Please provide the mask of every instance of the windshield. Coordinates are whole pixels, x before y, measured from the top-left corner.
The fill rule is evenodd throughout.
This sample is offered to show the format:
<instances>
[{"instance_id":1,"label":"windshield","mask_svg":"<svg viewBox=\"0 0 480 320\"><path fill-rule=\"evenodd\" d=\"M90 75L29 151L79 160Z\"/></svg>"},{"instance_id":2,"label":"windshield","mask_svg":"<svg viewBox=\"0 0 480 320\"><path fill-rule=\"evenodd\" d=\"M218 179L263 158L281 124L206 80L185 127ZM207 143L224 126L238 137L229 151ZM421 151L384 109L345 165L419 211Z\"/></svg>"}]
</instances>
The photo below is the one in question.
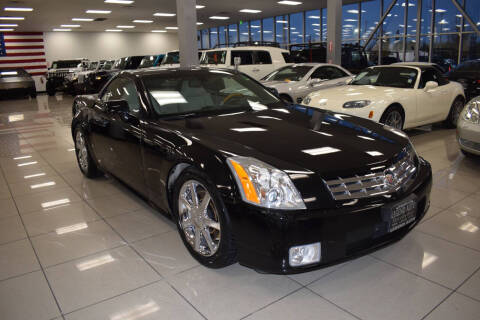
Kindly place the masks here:
<instances>
[{"instance_id":1,"label":"windshield","mask_svg":"<svg viewBox=\"0 0 480 320\"><path fill-rule=\"evenodd\" d=\"M90 70L88 71L94 70L96 69L99 62L92 62L89 66L88 70Z\"/></svg>"},{"instance_id":2,"label":"windshield","mask_svg":"<svg viewBox=\"0 0 480 320\"><path fill-rule=\"evenodd\" d=\"M213 51L205 52L205 54L202 59L201 58L200 64L214 64L216 65L221 64L225 64L226 59L227 51L221 50L217 51Z\"/></svg>"},{"instance_id":3,"label":"windshield","mask_svg":"<svg viewBox=\"0 0 480 320\"><path fill-rule=\"evenodd\" d=\"M146 68L154 66L155 62L156 62L157 56L151 55L153 56L147 56L144 58L142 60L139 66L139 68Z\"/></svg>"},{"instance_id":4,"label":"windshield","mask_svg":"<svg viewBox=\"0 0 480 320\"><path fill-rule=\"evenodd\" d=\"M305 76L313 67L309 66L288 66L283 68L282 68L275 71L266 76L263 80L268 81L298 81L302 80Z\"/></svg>"},{"instance_id":5,"label":"windshield","mask_svg":"<svg viewBox=\"0 0 480 320\"><path fill-rule=\"evenodd\" d=\"M171 52L167 53L162 62L162 66L164 64L178 64L179 62L179 52Z\"/></svg>"},{"instance_id":6,"label":"windshield","mask_svg":"<svg viewBox=\"0 0 480 320\"><path fill-rule=\"evenodd\" d=\"M52 63L52 67L53 69L70 68L78 68L82 61L80 60L65 60L63 61L55 61Z\"/></svg>"},{"instance_id":7,"label":"windshield","mask_svg":"<svg viewBox=\"0 0 480 320\"><path fill-rule=\"evenodd\" d=\"M242 74L236 74L215 70L203 71L165 73L145 76L143 80L155 112L160 116L189 116L207 113L225 113L237 111L263 110L270 106L284 106L281 101L257 82Z\"/></svg>"},{"instance_id":8,"label":"windshield","mask_svg":"<svg viewBox=\"0 0 480 320\"><path fill-rule=\"evenodd\" d=\"M367 85L404 88L414 88L418 73L416 69L411 68L399 67L376 67L374 68L370 68L363 71L356 76L350 84L351 85Z\"/></svg>"},{"instance_id":9,"label":"windshield","mask_svg":"<svg viewBox=\"0 0 480 320\"><path fill-rule=\"evenodd\" d=\"M115 64L115 61L106 61L102 67L101 66L101 70L111 70L113 65Z\"/></svg>"},{"instance_id":10,"label":"windshield","mask_svg":"<svg viewBox=\"0 0 480 320\"><path fill-rule=\"evenodd\" d=\"M137 69L143 57L135 56L131 56L133 57L128 57L122 58L118 60L117 61L114 66L113 69L127 70L132 69Z\"/></svg>"}]
</instances>

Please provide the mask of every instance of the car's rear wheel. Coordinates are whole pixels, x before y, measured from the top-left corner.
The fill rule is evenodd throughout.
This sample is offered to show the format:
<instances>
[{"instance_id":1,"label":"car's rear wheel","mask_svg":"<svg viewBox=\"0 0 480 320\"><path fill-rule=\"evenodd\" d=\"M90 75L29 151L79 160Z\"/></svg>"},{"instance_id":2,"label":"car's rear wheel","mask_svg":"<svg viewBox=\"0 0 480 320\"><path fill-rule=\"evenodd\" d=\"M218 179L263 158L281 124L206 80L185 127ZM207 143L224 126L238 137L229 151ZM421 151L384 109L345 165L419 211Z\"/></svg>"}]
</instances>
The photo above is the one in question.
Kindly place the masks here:
<instances>
[{"instance_id":1,"label":"car's rear wheel","mask_svg":"<svg viewBox=\"0 0 480 320\"><path fill-rule=\"evenodd\" d=\"M404 125L404 118L402 110L399 106L391 106L385 111L380 120L380 123L382 123L400 130L402 130Z\"/></svg>"},{"instance_id":2,"label":"car's rear wheel","mask_svg":"<svg viewBox=\"0 0 480 320\"><path fill-rule=\"evenodd\" d=\"M202 173L196 170L189 168L184 171L175 184L173 196L174 216L181 237L185 245L194 258L202 264L211 268L219 268L227 266L235 262L236 258L236 250L233 238L231 224L227 211L214 185L208 182L208 178Z\"/></svg>"},{"instance_id":3,"label":"car's rear wheel","mask_svg":"<svg viewBox=\"0 0 480 320\"><path fill-rule=\"evenodd\" d=\"M461 113L464 107L464 102L462 98L458 97L457 97L452 104L449 114L447 118L444 122L444 125L448 128L455 128L457 127L457 123Z\"/></svg>"},{"instance_id":4,"label":"car's rear wheel","mask_svg":"<svg viewBox=\"0 0 480 320\"><path fill-rule=\"evenodd\" d=\"M94 178L100 176L101 172L93 160L89 152L87 144L87 138L82 128L78 127L75 131L75 150L78 164L80 169L85 176L89 178Z\"/></svg>"}]
</instances>

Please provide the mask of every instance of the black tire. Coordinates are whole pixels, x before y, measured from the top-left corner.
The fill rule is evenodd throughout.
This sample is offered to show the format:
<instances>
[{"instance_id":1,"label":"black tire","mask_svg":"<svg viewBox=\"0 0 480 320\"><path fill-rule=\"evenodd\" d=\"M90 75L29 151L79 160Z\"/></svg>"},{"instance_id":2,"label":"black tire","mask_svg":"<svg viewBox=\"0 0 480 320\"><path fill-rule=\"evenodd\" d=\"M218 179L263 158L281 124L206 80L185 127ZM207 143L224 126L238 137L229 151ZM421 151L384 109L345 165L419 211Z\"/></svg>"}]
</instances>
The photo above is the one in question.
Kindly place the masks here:
<instances>
[{"instance_id":1,"label":"black tire","mask_svg":"<svg viewBox=\"0 0 480 320\"><path fill-rule=\"evenodd\" d=\"M37 97L37 94L35 93L31 93L30 96L33 100L34 99Z\"/></svg>"},{"instance_id":2,"label":"black tire","mask_svg":"<svg viewBox=\"0 0 480 320\"><path fill-rule=\"evenodd\" d=\"M444 126L448 128L456 128L457 126L458 119L462 111L464 106L464 102L463 98L457 97L452 104L451 108L450 109L449 114L447 118L444 122Z\"/></svg>"},{"instance_id":3,"label":"black tire","mask_svg":"<svg viewBox=\"0 0 480 320\"><path fill-rule=\"evenodd\" d=\"M404 125L405 121L404 117L404 113L401 107L396 105L395 105L388 107L386 111L383 114L380 120L380 123L384 124L389 125L398 129L403 130Z\"/></svg>"},{"instance_id":4,"label":"black tire","mask_svg":"<svg viewBox=\"0 0 480 320\"><path fill-rule=\"evenodd\" d=\"M293 102L292 98L289 96L285 94L280 94L279 96L284 102L292 104Z\"/></svg>"},{"instance_id":5,"label":"black tire","mask_svg":"<svg viewBox=\"0 0 480 320\"><path fill-rule=\"evenodd\" d=\"M77 163L80 169L85 176L89 178L95 178L103 175L90 155L90 151L88 147L88 139L83 129L79 126L74 130L74 135L75 151L77 159ZM83 136L83 142L85 150L79 141L79 135Z\"/></svg>"},{"instance_id":6,"label":"black tire","mask_svg":"<svg viewBox=\"0 0 480 320\"><path fill-rule=\"evenodd\" d=\"M47 92L48 96L54 96L56 92L54 89L47 89Z\"/></svg>"},{"instance_id":7,"label":"black tire","mask_svg":"<svg viewBox=\"0 0 480 320\"><path fill-rule=\"evenodd\" d=\"M236 262L236 248L232 231L231 222L225 206L216 188L213 183L209 182L209 178L203 173L193 168L188 168L184 170L175 183L174 187L172 200L173 212L173 218L176 224L182 240L190 253L198 262L207 267L212 268L223 268ZM196 251L188 241L185 233L181 226L179 208L180 192L185 183L193 180L198 182L207 190L216 209L220 226L220 239L218 244L218 248L214 254L210 256L203 255ZM208 208L206 212L210 212Z\"/></svg>"}]
</instances>

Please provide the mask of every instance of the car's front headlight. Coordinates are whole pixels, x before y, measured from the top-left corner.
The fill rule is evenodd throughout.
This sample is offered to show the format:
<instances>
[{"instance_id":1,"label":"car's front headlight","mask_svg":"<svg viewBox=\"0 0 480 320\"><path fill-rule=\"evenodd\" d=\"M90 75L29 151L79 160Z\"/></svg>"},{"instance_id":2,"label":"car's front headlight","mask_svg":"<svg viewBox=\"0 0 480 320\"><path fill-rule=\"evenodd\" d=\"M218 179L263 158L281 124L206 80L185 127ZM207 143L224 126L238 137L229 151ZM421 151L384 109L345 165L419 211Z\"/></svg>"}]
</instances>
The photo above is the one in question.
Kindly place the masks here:
<instances>
[{"instance_id":1,"label":"car's front headlight","mask_svg":"<svg viewBox=\"0 0 480 320\"><path fill-rule=\"evenodd\" d=\"M306 209L305 205L300 194L289 177L286 173L254 158L235 156L227 159L227 162L234 176L241 194L242 199L246 202L265 208L291 210Z\"/></svg>"},{"instance_id":2,"label":"car's front headlight","mask_svg":"<svg viewBox=\"0 0 480 320\"><path fill-rule=\"evenodd\" d=\"M464 111L463 112L463 116L464 120L471 122L475 124L480 124L480 100L474 99L469 102L465 107Z\"/></svg>"},{"instance_id":3,"label":"car's front headlight","mask_svg":"<svg viewBox=\"0 0 480 320\"><path fill-rule=\"evenodd\" d=\"M367 100L359 100L355 101L349 101L345 103L344 102L343 108L362 108L367 106L370 105L371 101Z\"/></svg>"}]
</instances>

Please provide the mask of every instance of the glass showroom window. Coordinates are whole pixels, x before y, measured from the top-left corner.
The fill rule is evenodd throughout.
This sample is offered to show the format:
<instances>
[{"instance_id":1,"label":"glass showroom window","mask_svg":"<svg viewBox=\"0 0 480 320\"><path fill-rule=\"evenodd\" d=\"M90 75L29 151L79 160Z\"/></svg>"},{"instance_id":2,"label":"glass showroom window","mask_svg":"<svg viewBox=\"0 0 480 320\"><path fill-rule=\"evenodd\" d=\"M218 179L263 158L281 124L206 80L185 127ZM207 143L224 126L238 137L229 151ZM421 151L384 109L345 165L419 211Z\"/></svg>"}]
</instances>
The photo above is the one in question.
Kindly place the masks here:
<instances>
[{"instance_id":1,"label":"glass showroom window","mask_svg":"<svg viewBox=\"0 0 480 320\"><path fill-rule=\"evenodd\" d=\"M475 33L469 33L463 35L463 48L461 58L462 61L477 59L480 57L480 37Z\"/></svg>"},{"instance_id":2,"label":"glass showroom window","mask_svg":"<svg viewBox=\"0 0 480 320\"><path fill-rule=\"evenodd\" d=\"M249 28L249 24L248 22L244 22L239 24L239 36L240 42L246 42L250 41Z\"/></svg>"},{"instance_id":3,"label":"glass showroom window","mask_svg":"<svg viewBox=\"0 0 480 320\"><path fill-rule=\"evenodd\" d=\"M228 26L228 42L230 46L238 42L238 28L237 24L233 24Z\"/></svg>"},{"instance_id":4,"label":"glass showroom window","mask_svg":"<svg viewBox=\"0 0 480 320\"><path fill-rule=\"evenodd\" d=\"M250 22L251 38L252 41L261 41L261 21L259 20L255 20L257 21L252 21Z\"/></svg>"},{"instance_id":5,"label":"glass showroom window","mask_svg":"<svg viewBox=\"0 0 480 320\"><path fill-rule=\"evenodd\" d=\"M272 18L265 18L267 19L263 19L263 40L265 41L269 41L273 42L274 40L274 32L273 34L274 28L274 19Z\"/></svg>"},{"instance_id":6,"label":"glass showroom window","mask_svg":"<svg viewBox=\"0 0 480 320\"><path fill-rule=\"evenodd\" d=\"M359 29L358 31L359 11L359 6L357 2L356 4L344 5L342 8L342 15L343 19L342 30L342 43L346 40L354 40L358 39Z\"/></svg>"},{"instance_id":7,"label":"glass showroom window","mask_svg":"<svg viewBox=\"0 0 480 320\"><path fill-rule=\"evenodd\" d=\"M457 32L461 30L462 16L459 12L454 5L451 0L436 0L435 19L435 33L442 33Z\"/></svg>"},{"instance_id":8,"label":"glass showroom window","mask_svg":"<svg viewBox=\"0 0 480 320\"><path fill-rule=\"evenodd\" d=\"M465 0L465 8L466 12L470 17L477 25L480 29L480 4L478 0ZM467 22L465 18L464 21L464 31L473 31L473 28L468 24L468 20ZM476 58L480 57L477 54Z\"/></svg>"},{"instance_id":9,"label":"glass showroom window","mask_svg":"<svg viewBox=\"0 0 480 320\"><path fill-rule=\"evenodd\" d=\"M433 5L433 0L423 0L422 4L421 19L421 33L424 34L430 34L431 32L431 24Z\"/></svg>"},{"instance_id":10,"label":"glass showroom window","mask_svg":"<svg viewBox=\"0 0 480 320\"><path fill-rule=\"evenodd\" d=\"M201 31L199 31L201 30L197 31L197 44L199 49L202 49L203 47L201 41Z\"/></svg>"},{"instance_id":11,"label":"glass showroom window","mask_svg":"<svg viewBox=\"0 0 480 320\"><path fill-rule=\"evenodd\" d=\"M205 49L209 49L210 47L209 37L209 33L208 29L203 29L202 31L201 29L202 39L202 48Z\"/></svg>"},{"instance_id":12,"label":"glass showroom window","mask_svg":"<svg viewBox=\"0 0 480 320\"><path fill-rule=\"evenodd\" d=\"M225 47L227 43L227 28L224 26L220 26L222 27L218 27L218 31L219 47Z\"/></svg>"},{"instance_id":13,"label":"glass showroom window","mask_svg":"<svg viewBox=\"0 0 480 320\"><path fill-rule=\"evenodd\" d=\"M298 43L302 43L304 42L303 35L303 12L299 12L301 13L290 14L290 42L291 44Z\"/></svg>"},{"instance_id":14,"label":"glass showroom window","mask_svg":"<svg viewBox=\"0 0 480 320\"><path fill-rule=\"evenodd\" d=\"M218 42L218 32L217 28L211 28L210 31L210 46L211 48L215 48L217 46Z\"/></svg>"},{"instance_id":15,"label":"glass showroom window","mask_svg":"<svg viewBox=\"0 0 480 320\"><path fill-rule=\"evenodd\" d=\"M407 34L411 35L415 35L417 31L416 29L417 15L417 0L408 0L407 15ZM407 1L406 1L402 3L402 7L407 5ZM409 61L415 61L413 60L406 60Z\"/></svg>"},{"instance_id":16,"label":"glass showroom window","mask_svg":"<svg viewBox=\"0 0 480 320\"><path fill-rule=\"evenodd\" d=\"M432 53L431 61L438 64L443 67L446 71L453 69L457 64L458 58L459 38L458 34L450 34L446 35L435 35L434 38L433 52Z\"/></svg>"},{"instance_id":17,"label":"glass showroom window","mask_svg":"<svg viewBox=\"0 0 480 320\"><path fill-rule=\"evenodd\" d=\"M419 61L424 62L428 62L429 60L430 39L430 36L423 36L420 38L419 53Z\"/></svg>"},{"instance_id":18,"label":"glass showroom window","mask_svg":"<svg viewBox=\"0 0 480 320\"><path fill-rule=\"evenodd\" d=\"M322 36L321 40L322 42L325 41L326 43L327 39L327 8L323 8L321 17L322 17L321 21L322 25Z\"/></svg>"},{"instance_id":19,"label":"glass showroom window","mask_svg":"<svg viewBox=\"0 0 480 320\"><path fill-rule=\"evenodd\" d=\"M276 28L276 42L280 43L285 48L288 43L288 32L289 28L288 27L288 16L279 16L275 18Z\"/></svg>"},{"instance_id":20,"label":"glass showroom window","mask_svg":"<svg viewBox=\"0 0 480 320\"><path fill-rule=\"evenodd\" d=\"M361 2L361 20L360 18L361 23L360 30L361 38L365 39L369 37L377 25L380 19L380 0L375 0L371 1Z\"/></svg>"},{"instance_id":21,"label":"glass showroom window","mask_svg":"<svg viewBox=\"0 0 480 320\"><path fill-rule=\"evenodd\" d=\"M407 37L405 41L405 57L404 61L409 62L415 61L415 56L416 38L414 37Z\"/></svg>"},{"instance_id":22,"label":"glass showroom window","mask_svg":"<svg viewBox=\"0 0 480 320\"><path fill-rule=\"evenodd\" d=\"M383 28L384 36L403 36L405 31L404 19L405 13L405 7L401 5L401 1L397 1L397 2L392 9L385 20ZM390 5L393 0L384 0L384 11L386 11Z\"/></svg>"},{"instance_id":23,"label":"glass showroom window","mask_svg":"<svg viewBox=\"0 0 480 320\"><path fill-rule=\"evenodd\" d=\"M307 11L305 14L305 28L306 26L305 35L305 41L303 42L312 42L312 43L321 41L321 21L320 10L313 10L311 11Z\"/></svg>"}]
</instances>

